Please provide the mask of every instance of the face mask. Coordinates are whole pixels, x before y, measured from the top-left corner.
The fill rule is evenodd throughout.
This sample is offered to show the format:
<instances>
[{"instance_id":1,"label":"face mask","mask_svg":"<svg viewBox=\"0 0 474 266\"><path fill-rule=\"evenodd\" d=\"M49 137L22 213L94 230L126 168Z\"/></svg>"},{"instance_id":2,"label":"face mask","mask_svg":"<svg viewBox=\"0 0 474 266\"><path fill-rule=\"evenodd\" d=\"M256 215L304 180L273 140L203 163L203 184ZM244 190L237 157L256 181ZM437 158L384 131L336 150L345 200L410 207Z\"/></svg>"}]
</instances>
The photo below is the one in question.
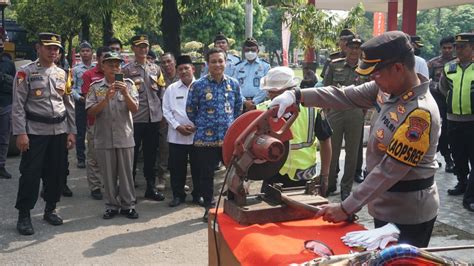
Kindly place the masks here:
<instances>
[{"instance_id":1,"label":"face mask","mask_svg":"<svg viewBox=\"0 0 474 266\"><path fill-rule=\"evenodd\" d=\"M414 54L418 56L421 54L421 49L417 48L414 48Z\"/></svg>"},{"instance_id":2,"label":"face mask","mask_svg":"<svg viewBox=\"0 0 474 266\"><path fill-rule=\"evenodd\" d=\"M249 51L251 52L245 52L245 58L250 61L255 60L256 56L257 58L257 53L255 52Z\"/></svg>"}]
</instances>

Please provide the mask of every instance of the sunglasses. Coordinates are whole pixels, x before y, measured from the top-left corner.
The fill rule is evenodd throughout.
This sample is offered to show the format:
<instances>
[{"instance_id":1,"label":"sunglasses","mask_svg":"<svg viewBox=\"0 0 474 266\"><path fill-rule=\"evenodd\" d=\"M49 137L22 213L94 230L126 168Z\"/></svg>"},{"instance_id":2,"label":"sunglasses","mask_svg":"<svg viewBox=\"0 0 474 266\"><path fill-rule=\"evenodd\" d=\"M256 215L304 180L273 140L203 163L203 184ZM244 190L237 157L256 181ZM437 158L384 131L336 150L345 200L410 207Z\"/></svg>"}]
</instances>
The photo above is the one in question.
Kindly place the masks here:
<instances>
[{"instance_id":1,"label":"sunglasses","mask_svg":"<svg viewBox=\"0 0 474 266\"><path fill-rule=\"evenodd\" d=\"M322 257L328 257L334 255L334 253L332 249L328 246L322 242L317 240L308 240L304 242L304 245L305 249L309 250Z\"/></svg>"}]
</instances>

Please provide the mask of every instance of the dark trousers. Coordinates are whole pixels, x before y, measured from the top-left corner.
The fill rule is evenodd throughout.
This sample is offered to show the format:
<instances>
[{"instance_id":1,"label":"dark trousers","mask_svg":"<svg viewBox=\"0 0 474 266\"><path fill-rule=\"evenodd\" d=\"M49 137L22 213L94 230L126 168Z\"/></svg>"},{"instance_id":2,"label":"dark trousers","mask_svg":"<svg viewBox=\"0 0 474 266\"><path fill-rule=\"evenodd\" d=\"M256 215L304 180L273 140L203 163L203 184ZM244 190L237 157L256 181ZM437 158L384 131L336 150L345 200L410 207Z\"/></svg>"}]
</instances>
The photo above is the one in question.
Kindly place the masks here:
<instances>
[{"instance_id":1,"label":"dark trousers","mask_svg":"<svg viewBox=\"0 0 474 266\"><path fill-rule=\"evenodd\" d=\"M214 178L215 170L218 164L222 159L222 147L194 147L199 168L199 172L200 186L201 194L204 200L204 204L206 208L211 207L213 199L214 185Z\"/></svg>"},{"instance_id":2,"label":"dark trousers","mask_svg":"<svg viewBox=\"0 0 474 266\"><path fill-rule=\"evenodd\" d=\"M76 152L77 160L80 161L85 162L86 157L85 154L85 139L87 127L87 116L85 108L85 103L80 101L75 101L75 113L77 133L76 138Z\"/></svg>"},{"instance_id":3,"label":"dark trousers","mask_svg":"<svg viewBox=\"0 0 474 266\"><path fill-rule=\"evenodd\" d=\"M7 107L0 107L0 167L4 167L5 165L7 156L11 132L11 105Z\"/></svg>"},{"instance_id":4,"label":"dark trousers","mask_svg":"<svg viewBox=\"0 0 474 266\"><path fill-rule=\"evenodd\" d=\"M19 181L19 186L15 208L19 210L29 210L33 209L36 203L38 196L40 181L43 178L45 188L44 195L44 199L48 205L55 204L59 201L64 184L64 180L66 176L66 159L67 149L66 144L67 138L67 134L61 134L59 135L50 135L46 136L34 135L28 135L29 139L29 150L22 153L22 156L19 169L21 174Z\"/></svg>"},{"instance_id":5,"label":"dark trousers","mask_svg":"<svg viewBox=\"0 0 474 266\"><path fill-rule=\"evenodd\" d=\"M458 179L461 184L467 184L467 177L470 172L469 162L471 165L471 169L474 164L474 121L464 122L448 121L448 133L453 156L454 161L455 165L455 173ZM471 186L472 193L474 193L474 187ZM470 182L474 182L473 178L470 177ZM471 177L472 177L473 173L471 172Z\"/></svg>"},{"instance_id":6,"label":"dark trousers","mask_svg":"<svg viewBox=\"0 0 474 266\"><path fill-rule=\"evenodd\" d=\"M200 195L199 165L196 160L196 157L193 145L185 145L179 144L169 143L169 148L168 167L170 171L170 178L171 186L174 198L179 198L183 200L185 199L186 195L184 188L186 181L187 170L188 160L190 164L193 185L193 189L192 193L193 199L199 199Z\"/></svg>"},{"instance_id":7,"label":"dark trousers","mask_svg":"<svg viewBox=\"0 0 474 266\"><path fill-rule=\"evenodd\" d=\"M398 242L399 243L409 244L416 247L422 248L428 246L431 236L435 221L437 217L429 221L423 223L406 225L407 224L399 224L393 223L400 229L400 234ZM375 228L381 227L387 224L389 222L382 221L374 218L374 224Z\"/></svg>"},{"instance_id":8,"label":"dark trousers","mask_svg":"<svg viewBox=\"0 0 474 266\"><path fill-rule=\"evenodd\" d=\"M358 151L357 155L356 170L355 174L356 176L358 175L362 176L363 172L362 168L363 162L363 147L364 129L364 125L362 128L362 132L360 142Z\"/></svg>"},{"instance_id":9,"label":"dark trousers","mask_svg":"<svg viewBox=\"0 0 474 266\"><path fill-rule=\"evenodd\" d=\"M144 167L143 172L148 185L153 186L155 185L155 176L153 168L156 160L158 144L159 136L159 122L151 122L147 123L134 123L134 138L135 144L134 153L133 172L133 176L135 180L136 172L137 162L139 155L140 147L142 147L143 153L144 163Z\"/></svg>"},{"instance_id":10,"label":"dark trousers","mask_svg":"<svg viewBox=\"0 0 474 266\"><path fill-rule=\"evenodd\" d=\"M451 155L451 151L449 143L448 132L447 108L446 100L444 96L440 93L436 91L430 90L438 106L438 107L442 121L441 134L439 140L437 149L445 159L446 163L451 162L453 161Z\"/></svg>"}]
</instances>

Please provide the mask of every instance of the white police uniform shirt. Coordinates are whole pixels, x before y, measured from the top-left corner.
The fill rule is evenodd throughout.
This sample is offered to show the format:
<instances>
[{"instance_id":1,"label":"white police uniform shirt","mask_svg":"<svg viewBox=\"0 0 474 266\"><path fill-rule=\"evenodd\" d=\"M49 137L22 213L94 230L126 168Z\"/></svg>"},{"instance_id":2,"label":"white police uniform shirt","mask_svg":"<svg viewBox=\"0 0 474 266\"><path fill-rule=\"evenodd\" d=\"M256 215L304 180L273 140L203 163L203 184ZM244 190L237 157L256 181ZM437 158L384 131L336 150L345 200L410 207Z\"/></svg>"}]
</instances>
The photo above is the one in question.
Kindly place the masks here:
<instances>
[{"instance_id":1,"label":"white police uniform shirt","mask_svg":"<svg viewBox=\"0 0 474 266\"><path fill-rule=\"evenodd\" d=\"M265 91L261 90L260 85L260 79L264 77L267 74L271 67L268 63L258 57L251 63L247 60L243 60L236 65L232 77L238 80L239 84L241 88L241 93L244 100L248 98L252 98L254 104L258 104L264 101L266 97Z\"/></svg>"}]
</instances>

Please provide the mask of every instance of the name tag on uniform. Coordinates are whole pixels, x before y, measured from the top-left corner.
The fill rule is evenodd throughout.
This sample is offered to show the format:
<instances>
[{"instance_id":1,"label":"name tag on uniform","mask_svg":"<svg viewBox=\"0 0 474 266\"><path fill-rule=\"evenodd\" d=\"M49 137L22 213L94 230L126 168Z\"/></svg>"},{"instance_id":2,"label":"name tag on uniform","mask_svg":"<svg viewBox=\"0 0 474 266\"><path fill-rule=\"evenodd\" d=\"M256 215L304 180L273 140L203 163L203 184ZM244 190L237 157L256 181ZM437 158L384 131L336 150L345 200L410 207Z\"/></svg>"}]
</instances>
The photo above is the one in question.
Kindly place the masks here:
<instances>
[{"instance_id":1,"label":"name tag on uniform","mask_svg":"<svg viewBox=\"0 0 474 266\"><path fill-rule=\"evenodd\" d=\"M42 81L44 80L43 76L39 75L32 75L32 77L31 75L29 79L30 81L31 82L38 81Z\"/></svg>"},{"instance_id":2,"label":"name tag on uniform","mask_svg":"<svg viewBox=\"0 0 474 266\"><path fill-rule=\"evenodd\" d=\"M177 96L176 99L184 99L184 96Z\"/></svg>"}]
</instances>

